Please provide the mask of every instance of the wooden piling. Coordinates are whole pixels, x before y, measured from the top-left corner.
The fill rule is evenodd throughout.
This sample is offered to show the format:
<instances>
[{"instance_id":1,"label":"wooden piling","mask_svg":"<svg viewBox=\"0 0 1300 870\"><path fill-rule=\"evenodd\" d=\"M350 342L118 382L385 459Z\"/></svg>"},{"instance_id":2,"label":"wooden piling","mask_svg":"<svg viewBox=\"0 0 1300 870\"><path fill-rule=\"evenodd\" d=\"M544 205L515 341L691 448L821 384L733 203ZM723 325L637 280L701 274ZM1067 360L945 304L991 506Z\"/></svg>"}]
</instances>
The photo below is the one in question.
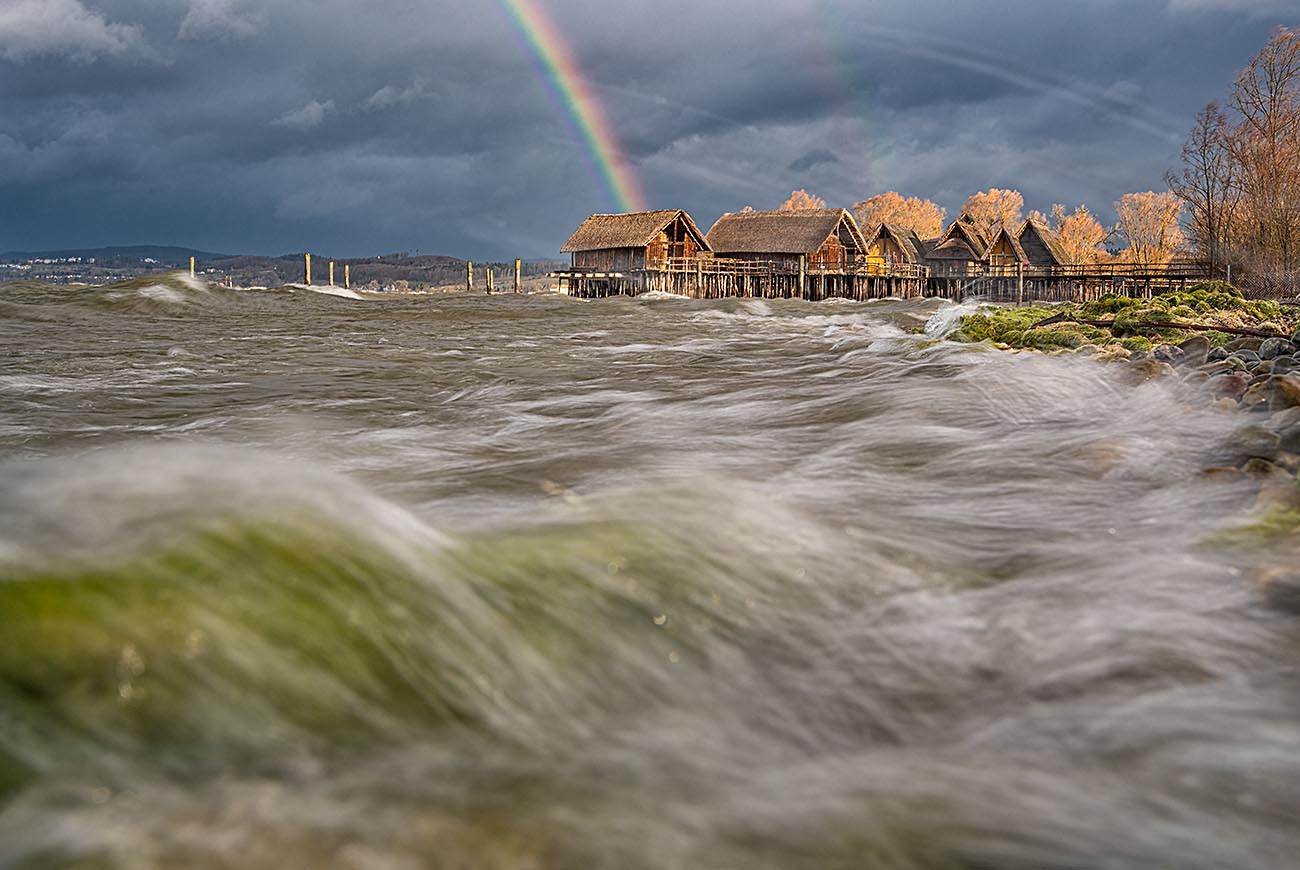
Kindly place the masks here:
<instances>
[{"instance_id":1,"label":"wooden piling","mask_svg":"<svg viewBox=\"0 0 1300 870\"><path fill-rule=\"evenodd\" d=\"M311 254L307 253L305 256L305 284L310 287L311 284Z\"/></svg>"},{"instance_id":2,"label":"wooden piling","mask_svg":"<svg viewBox=\"0 0 1300 870\"><path fill-rule=\"evenodd\" d=\"M490 296L494 290L494 270L490 267L486 267L486 291Z\"/></svg>"},{"instance_id":3,"label":"wooden piling","mask_svg":"<svg viewBox=\"0 0 1300 870\"><path fill-rule=\"evenodd\" d=\"M799 267L798 278L798 295L801 299L805 297L806 293L807 263L807 259L806 255L800 255L798 263Z\"/></svg>"},{"instance_id":4,"label":"wooden piling","mask_svg":"<svg viewBox=\"0 0 1300 870\"><path fill-rule=\"evenodd\" d=\"M521 260L517 257L514 262L514 293L517 295L521 293Z\"/></svg>"},{"instance_id":5,"label":"wooden piling","mask_svg":"<svg viewBox=\"0 0 1300 870\"><path fill-rule=\"evenodd\" d=\"M466 286L469 291L473 291L473 265L472 261L467 261L466 266L467 282Z\"/></svg>"},{"instance_id":6,"label":"wooden piling","mask_svg":"<svg viewBox=\"0 0 1300 870\"><path fill-rule=\"evenodd\" d=\"M335 263L331 260L328 265L329 283L331 287L335 286Z\"/></svg>"},{"instance_id":7,"label":"wooden piling","mask_svg":"<svg viewBox=\"0 0 1300 870\"><path fill-rule=\"evenodd\" d=\"M1024 302L1024 278L1023 263L1017 263L1017 307L1022 306Z\"/></svg>"},{"instance_id":8,"label":"wooden piling","mask_svg":"<svg viewBox=\"0 0 1300 870\"><path fill-rule=\"evenodd\" d=\"M350 289L350 264L345 263L344 268L344 286L346 289Z\"/></svg>"},{"instance_id":9,"label":"wooden piling","mask_svg":"<svg viewBox=\"0 0 1300 870\"><path fill-rule=\"evenodd\" d=\"M192 255L189 259L189 272L191 277L195 277L196 272L195 257Z\"/></svg>"}]
</instances>

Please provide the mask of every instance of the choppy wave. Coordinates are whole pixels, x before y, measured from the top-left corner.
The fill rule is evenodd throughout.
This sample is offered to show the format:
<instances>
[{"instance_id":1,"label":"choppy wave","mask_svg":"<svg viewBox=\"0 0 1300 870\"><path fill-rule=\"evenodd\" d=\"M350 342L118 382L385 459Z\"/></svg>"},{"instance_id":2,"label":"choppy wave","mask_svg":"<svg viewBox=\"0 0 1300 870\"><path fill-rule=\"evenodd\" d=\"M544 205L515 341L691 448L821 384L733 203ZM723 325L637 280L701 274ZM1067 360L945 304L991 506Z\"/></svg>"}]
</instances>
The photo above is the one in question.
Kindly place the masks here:
<instances>
[{"instance_id":1,"label":"choppy wave","mask_svg":"<svg viewBox=\"0 0 1300 870\"><path fill-rule=\"evenodd\" d=\"M0 412L23 425L0 433L0 867L122 867L903 868L1284 867L1300 852L1299 621L1253 580L1257 568L1294 564L1288 544L1225 549L1216 536L1244 520L1260 484L1243 476L1199 473L1236 449L1243 420L1215 411L1193 385L1125 383L1115 368L1088 360L1006 355L935 341L953 308L889 300L868 305L464 299L346 305L302 295L263 293L192 307L179 319L145 306L15 334L18 366L0 385Z\"/></svg>"}]
</instances>

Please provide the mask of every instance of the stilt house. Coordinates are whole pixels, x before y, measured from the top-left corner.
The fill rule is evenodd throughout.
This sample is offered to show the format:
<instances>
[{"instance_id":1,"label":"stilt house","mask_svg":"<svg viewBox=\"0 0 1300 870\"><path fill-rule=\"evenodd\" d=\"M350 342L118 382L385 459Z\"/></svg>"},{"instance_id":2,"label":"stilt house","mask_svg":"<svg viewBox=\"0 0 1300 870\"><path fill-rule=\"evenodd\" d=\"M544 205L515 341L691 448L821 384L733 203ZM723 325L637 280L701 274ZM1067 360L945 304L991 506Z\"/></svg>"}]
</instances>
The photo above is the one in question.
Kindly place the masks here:
<instances>
[{"instance_id":1,"label":"stilt house","mask_svg":"<svg viewBox=\"0 0 1300 870\"><path fill-rule=\"evenodd\" d=\"M1003 271L1014 270L1027 264L1026 254L1013 233L1004 226L1000 226L995 232L985 252L985 260L989 268Z\"/></svg>"},{"instance_id":2,"label":"stilt house","mask_svg":"<svg viewBox=\"0 0 1300 870\"><path fill-rule=\"evenodd\" d=\"M562 247L561 252L571 254L573 270L603 273L618 273L663 268L672 260L686 260L710 250L708 243L689 215L682 210L665 210L625 214L595 214L585 220Z\"/></svg>"},{"instance_id":3,"label":"stilt house","mask_svg":"<svg viewBox=\"0 0 1300 870\"><path fill-rule=\"evenodd\" d=\"M913 232L886 223L882 223L869 230L864 230L864 237L867 246L866 259L869 270L873 272L886 272L897 265L915 265L920 263L923 249L920 240Z\"/></svg>"},{"instance_id":4,"label":"stilt house","mask_svg":"<svg viewBox=\"0 0 1300 870\"><path fill-rule=\"evenodd\" d=\"M718 219L706 236L710 248L718 258L771 262L775 268L787 271L798 271L801 258L806 258L806 269L813 271L849 271L866 260L867 244L851 213L842 208L786 211L756 211L727 214Z\"/></svg>"},{"instance_id":5,"label":"stilt house","mask_svg":"<svg viewBox=\"0 0 1300 870\"><path fill-rule=\"evenodd\" d=\"M1038 221L1026 219L1017 233L1017 238L1030 266L1037 268L1049 268L1069 265L1071 260L1061 244L1057 233Z\"/></svg>"},{"instance_id":6,"label":"stilt house","mask_svg":"<svg viewBox=\"0 0 1300 870\"><path fill-rule=\"evenodd\" d=\"M933 245L925 256L926 263L931 266L933 276L939 278L962 278L983 275L990 270L1011 271L1026 263L1026 254L1013 233L1001 226L988 237L967 219L959 217Z\"/></svg>"},{"instance_id":7,"label":"stilt house","mask_svg":"<svg viewBox=\"0 0 1300 870\"><path fill-rule=\"evenodd\" d=\"M984 253L988 246L988 240L968 221L958 217L932 246L926 258L935 277L964 277L977 273L984 260Z\"/></svg>"}]
</instances>

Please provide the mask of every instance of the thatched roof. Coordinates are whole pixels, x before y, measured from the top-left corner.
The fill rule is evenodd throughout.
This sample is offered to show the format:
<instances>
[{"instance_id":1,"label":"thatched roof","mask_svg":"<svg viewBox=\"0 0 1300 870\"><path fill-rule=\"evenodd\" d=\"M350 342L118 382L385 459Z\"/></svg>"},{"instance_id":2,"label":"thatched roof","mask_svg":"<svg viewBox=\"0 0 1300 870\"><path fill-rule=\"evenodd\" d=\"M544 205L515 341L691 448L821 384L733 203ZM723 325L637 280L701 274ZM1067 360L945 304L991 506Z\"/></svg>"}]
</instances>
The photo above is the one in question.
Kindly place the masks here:
<instances>
[{"instance_id":1,"label":"thatched roof","mask_svg":"<svg viewBox=\"0 0 1300 870\"><path fill-rule=\"evenodd\" d=\"M708 244L688 214L681 210L662 210L624 214L593 214L580 225L561 249L561 253L627 248L638 248L647 246L661 232L680 216L700 249L705 251L709 250Z\"/></svg>"},{"instance_id":2,"label":"thatched roof","mask_svg":"<svg viewBox=\"0 0 1300 870\"><path fill-rule=\"evenodd\" d=\"M940 243L926 255L927 259L959 260L978 261L983 259L982 254L978 254L971 248L969 243L961 238L951 238Z\"/></svg>"},{"instance_id":3,"label":"thatched roof","mask_svg":"<svg viewBox=\"0 0 1300 870\"><path fill-rule=\"evenodd\" d=\"M923 244L913 231L904 229L887 223L878 223L872 230L864 232L864 239L868 247L872 244L883 234L893 239L903 252L905 259L911 263L916 263L924 253Z\"/></svg>"},{"instance_id":4,"label":"thatched roof","mask_svg":"<svg viewBox=\"0 0 1300 870\"><path fill-rule=\"evenodd\" d=\"M1030 219L1026 219L1016 234L1016 238L1023 244L1027 234L1035 234L1054 260L1056 265L1065 265L1070 263L1070 257L1060 242L1059 234L1040 222Z\"/></svg>"},{"instance_id":5,"label":"thatched roof","mask_svg":"<svg viewBox=\"0 0 1300 870\"><path fill-rule=\"evenodd\" d=\"M931 247L929 256L930 258L984 260L991 242L963 215L954 220L947 229Z\"/></svg>"},{"instance_id":6,"label":"thatched roof","mask_svg":"<svg viewBox=\"0 0 1300 870\"><path fill-rule=\"evenodd\" d=\"M845 208L835 209L813 209L789 211L754 211L723 215L708 232L707 239L712 250L720 254L764 254L803 255L815 253L835 233L843 227L847 228L851 241L864 251L866 243L852 216Z\"/></svg>"}]
</instances>

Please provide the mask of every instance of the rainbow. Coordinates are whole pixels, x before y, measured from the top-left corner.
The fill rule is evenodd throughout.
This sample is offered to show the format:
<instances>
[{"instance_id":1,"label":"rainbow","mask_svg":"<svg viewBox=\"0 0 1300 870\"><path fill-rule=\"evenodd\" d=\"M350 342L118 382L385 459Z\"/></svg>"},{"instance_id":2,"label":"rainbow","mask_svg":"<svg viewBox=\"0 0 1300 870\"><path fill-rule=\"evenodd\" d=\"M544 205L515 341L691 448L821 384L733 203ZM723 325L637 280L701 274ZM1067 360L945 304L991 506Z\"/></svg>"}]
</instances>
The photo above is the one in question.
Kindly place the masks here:
<instances>
[{"instance_id":1,"label":"rainbow","mask_svg":"<svg viewBox=\"0 0 1300 870\"><path fill-rule=\"evenodd\" d=\"M583 139L593 164L617 211L632 212L646 210L645 199L630 162L623 153L598 96L583 75L569 46L538 0L501 0L542 67L545 75Z\"/></svg>"}]
</instances>

